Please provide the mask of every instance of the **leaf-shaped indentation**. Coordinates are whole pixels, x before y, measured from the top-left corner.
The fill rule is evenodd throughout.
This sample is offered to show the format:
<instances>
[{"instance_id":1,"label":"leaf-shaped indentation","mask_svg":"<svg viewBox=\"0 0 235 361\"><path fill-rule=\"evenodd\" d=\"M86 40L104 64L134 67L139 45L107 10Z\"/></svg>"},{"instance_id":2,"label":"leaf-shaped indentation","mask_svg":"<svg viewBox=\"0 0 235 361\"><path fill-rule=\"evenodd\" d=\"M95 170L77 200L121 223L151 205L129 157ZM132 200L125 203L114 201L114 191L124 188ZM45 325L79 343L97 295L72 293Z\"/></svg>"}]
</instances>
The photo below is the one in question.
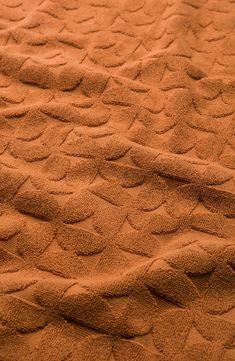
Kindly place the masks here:
<instances>
[{"instance_id":1,"label":"leaf-shaped indentation","mask_svg":"<svg viewBox=\"0 0 235 361\"><path fill-rule=\"evenodd\" d=\"M57 147L61 145L65 140L69 132L73 129L72 125L57 124L45 130L40 140L43 145L49 148Z\"/></svg>"},{"instance_id":2,"label":"leaf-shaped indentation","mask_svg":"<svg viewBox=\"0 0 235 361\"><path fill-rule=\"evenodd\" d=\"M77 256L72 252L56 250L52 251L53 250L44 252L40 257L39 256L36 262L36 266L40 269L62 277L69 278L75 278L83 276L88 274L88 270L83 260Z\"/></svg>"},{"instance_id":3,"label":"leaf-shaped indentation","mask_svg":"<svg viewBox=\"0 0 235 361\"><path fill-rule=\"evenodd\" d=\"M140 113L136 119L137 120L141 119L140 120L140 122L135 122L135 123L131 128L128 133L128 139L132 142L146 147L149 146L154 146L154 142L156 141L156 138L154 133L152 129L154 126L154 120L152 116L153 115L148 114L148 116L143 119L143 113ZM144 122L146 122L147 126L144 125ZM138 117L141 115L141 118ZM140 123L143 122L143 124Z\"/></svg>"},{"instance_id":4,"label":"leaf-shaped indentation","mask_svg":"<svg viewBox=\"0 0 235 361\"><path fill-rule=\"evenodd\" d=\"M134 229L137 230L146 229L151 231L152 229L151 227L152 221L154 218L150 212L144 212L140 210L136 209L132 206L131 208L130 205L128 211L127 216L127 220Z\"/></svg>"},{"instance_id":5,"label":"leaf-shaped indentation","mask_svg":"<svg viewBox=\"0 0 235 361\"><path fill-rule=\"evenodd\" d=\"M190 116L192 117L185 119L188 125L192 128L194 128L200 131L206 132L210 132L212 133L216 132L217 128L217 125L214 118L210 116L206 116L204 115L202 116L197 113L192 115ZM206 122L205 120L206 118Z\"/></svg>"},{"instance_id":6,"label":"leaf-shaped indentation","mask_svg":"<svg viewBox=\"0 0 235 361\"><path fill-rule=\"evenodd\" d=\"M79 123L80 113L78 109L69 104L61 104L52 103L44 105L40 108L40 109L42 113L43 113L51 117L59 120L63 122L70 122Z\"/></svg>"},{"instance_id":7,"label":"leaf-shaped indentation","mask_svg":"<svg viewBox=\"0 0 235 361\"><path fill-rule=\"evenodd\" d=\"M216 78L210 79L212 78L204 78L198 82L199 87L198 90L200 95L209 100L215 99L219 94L221 90L223 87L223 83L222 79Z\"/></svg>"},{"instance_id":8,"label":"leaf-shaped indentation","mask_svg":"<svg viewBox=\"0 0 235 361\"><path fill-rule=\"evenodd\" d=\"M169 255L164 256L164 260L168 262L172 266L184 271L185 273L190 275L194 274L198 275L211 273L215 268L215 264L211 255L199 248L194 246L189 246L181 249L172 251L167 254Z\"/></svg>"},{"instance_id":9,"label":"leaf-shaped indentation","mask_svg":"<svg viewBox=\"0 0 235 361\"><path fill-rule=\"evenodd\" d=\"M207 166L205 171L203 174L203 182L204 182L208 185L219 185L224 183L232 178L232 172L228 170L224 169L225 168L215 164L213 164Z\"/></svg>"},{"instance_id":10,"label":"leaf-shaped indentation","mask_svg":"<svg viewBox=\"0 0 235 361\"><path fill-rule=\"evenodd\" d=\"M191 182L200 179L200 173L196 165L192 164L189 162L185 160L181 159L177 156L177 157L170 156L160 155L152 162L152 167L158 172L162 175L168 178L171 178Z\"/></svg>"},{"instance_id":11,"label":"leaf-shaped indentation","mask_svg":"<svg viewBox=\"0 0 235 361\"><path fill-rule=\"evenodd\" d=\"M102 99L105 104L119 105L124 106L130 106L137 103L137 98L134 92L133 92L126 87L121 87L116 86L118 87L113 87L104 91L102 95Z\"/></svg>"},{"instance_id":12,"label":"leaf-shaped indentation","mask_svg":"<svg viewBox=\"0 0 235 361\"><path fill-rule=\"evenodd\" d=\"M205 207L209 209L212 212L224 214L226 216L231 217L235 217L235 195L232 193L224 191L214 189L210 189L208 188L203 192L202 197L202 201Z\"/></svg>"},{"instance_id":13,"label":"leaf-shaped indentation","mask_svg":"<svg viewBox=\"0 0 235 361\"><path fill-rule=\"evenodd\" d=\"M59 277L56 277L50 278L49 277L44 279L38 280L33 290L33 297L41 306L49 309L53 311L53 313L59 314L58 313L58 305L60 300L62 296L70 287L76 283L75 280L68 279Z\"/></svg>"},{"instance_id":14,"label":"leaf-shaped indentation","mask_svg":"<svg viewBox=\"0 0 235 361\"><path fill-rule=\"evenodd\" d=\"M136 287L128 297L128 300L123 310L119 319L120 325L120 334L126 337L131 337L144 335L149 333L152 327L152 319L151 321L152 311L155 306L155 301L147 289L143 288L137 289Z\"/></svg>"},{"instance_id":15,"label":"leaf-shaped indentation","mask_svg":"<svg viewBox=\"0 0 235 361\"><path fill-rule=\"evenodd\" d=\"M115 207L107 204L103 205L99 205L99 208L97 208L95 213L92 219L94 227L98 233L105 235L112 236L116 234L119 230L124 220L126 215L125 211L119 208L120 207Z\"/></svg>"},{"instance_id":16,"label":"leaf-shaped indentation","mask_svg":"<svg viewBox=\"0 0 235 361\"><path fill-rule=\"evenodd\" d=\"M37 305L22 299L8 295L0 297L0 319L8 326L19 331L24 332L30 332L34 331L45 326L49 319L47 314L43 308Z\"/></svg>"},{"instance_id":17,"label":"leaf-shaped indentation","mask_svg":"<svg viewBox=\"0 0 235 361\"><path fill-rule=\"evenodd\" d=\"M7 89L1 89L0 98L2 100L7 103L14 104L19 104L23 102L25 98L25 95L24 90L15 84L13 88L13 85L12 85Z\"/></svg>"},{"instance_id":18,"label":"leaf-shaped indentation","mask_svg":"<svg viewBox=\"0 0 235 361\"><path fill-rule=\"evenodd\" d=\"M91 293L91 292L79 288L79 293L77 290L76 284L73 288L73 286L68 290L69 294L64 294L59 303L58 307L59 311L64 317L87 326L96 330L103 332L109 333L113 333L118 330L117 322L107 302L99 296Z\"/></svg>"},{"instance_id":19,"label":"leaf-shaped indentation","mask_svg":"<svg viewBox=\"0 0 235 361\"><path fill-rule=\"evenodd\" d=\"M60 72L58 76L57 82L59 90L73 90L80 82L82 78L82 71L77 67L73 66L65 65Z\"/></svg>"},{"instance_id":20,"label":"leaf-shaped indentation","mask_svg":"<svg viewBox=\"0 0 235 361\"><path fill-rule=\"evenodd\" d=\"M92 159L80 159L75 161L71 161L71 165L66 175L66 183L69 185L79 184L83 185L86 184L90 184L94 179L97 173L97 166L94 160Z\"/></svg>"},{"instance_id":21,"label":"leaf-shaped indentation","mask_svg":"<svg viewBox=\"0 0 235 361\"><path fill-rule=\"evenodd\" d=\"M203 102L201 107L200 108L199 112L203 115L207 115L212 116L216 118L221 118L232 115L233 113L233 109L232 105L223 102L222 97L218 97L218 98L214 100L208 101Z\"/></svg>"},{"instance_id":22,"label":"leaf-shaped indentation","mask_svg":"<svg viewBox=\"0 0 235 361\"><path fill-rule=\"evenodd\" d=\"M153 176L148 179L147 179L143 185L142 184L141 190L137 197L136 201L136 205L138 209L145 211L149 211L153 210L157 208L165 201L166 195L166 191L167 189L165 181L161 178L156 176Z\"/></svg>"},{"instance_id":23,"label":"leaf-shaped indentation","mask_svg":"<svg viewBox=\"0 0 235 361\"><path fill-rule=\"evenodd\" d=\"M190 330L193 320L192 316L189 311L185 310L176 309L163 313L160 317L156 317L154 321L153 328L153 340L155 345L157 349L167 355L172 357L176 355L180 351L184 348L188 334Z\"/></svg>"},{"instance_id":24,"label":"leaf-shaped indentation","mask_svg":"<svg viewBox=\"0 0 235 361\"><path fill-rule=\"evenodd\" d=\"M185 71L180 70L178 71L171 72L165 75L163 80L161 82L160 89L165 91L169 91L173 89L184 88L190 88L190 82L189 78L185 72Z\"/></svg>"},{"instance_id":25,"label":"leaf-shaped indentation","mask_svg":"<svg viewBox=\"0 0 235 361\"><path fill-rule=\"evenodd\" d=\"M235 337L235 326L229 322L217 316L213 316L197 311L194 314L194 318L195 326L200 333L209 341L216 341L220 342L225 346L230 346L233 344Z\"/></svg>"},{"instance_id":26,"label":"leaf-shaped indentation","mask_svg":"<svg viewBox=\"0 0 235 361\"><path fill-rule=\"evenodd\" d=\"M66 174L69 168L70 162L65 156L58 154L52 154L47 160L42 169L42 172L46 174L48 178L48 179L56 181L61 180Z\"/></svg>"},{"instance_id":27,"label":"leaf-shaped indentation","mask_svg":"<svg viewBox=\"0 0 235 361\"><path fill-rule=\"evenodd\" d=\"M19 139L27 141L33 140L37 138L43 134L43 132L46 128L47 124L45 120L45 116L40 112L36 109L31 109L24 118L16 132L16 137Z\"/></svg>"},{"instance_id":28,"label":"leaf-shaped indentation","mask_svg":"<svg viewBox=\"0 0 235 361\"><path fill-rule=\"evenodd\" d=\"M34 187L38 190L45 191L50 194L59 195L63 195L72 194L74 193L74 189L72 189L69 185L67 186L63 181L54 182L56 181L51 181L42 176L38 175L33 175L30 177L30 181Z\"/></svg>"},{"instance_id":29,"label":"leaf-shaped indentation","mask_svg":"<svg viewBox=\"0 0 235 361\"><path fill-rule=\"evenodd\" d=\"M194 301L198 296L198 294L195 286L185 274L179 270L178 271L168 268L162 268L158 266L156 261L156 266L154 263L151 267L146 276L146 282L148 286L154 294L158 295L178 305L187 305Z\"/></svg>"},{"instance_id":30,"label":"leaf-shaped indentation","mask_svg":"<svg viewBox=\"0 0 235 361\"><path fill-rule=\"evenodd\" d=\"M235 283L234 272L232 268L227 265L226 267L222 267L215 271L210 280L208 288L203 297L202 305L204 310L212 314L222 314L232 309L235 305Z\"/></svg>"},{"instance_id":31,"label":"leaf-shaped indentation","mask_svg":"<svg viewBox=\"0 0 235 361\"><path fill-rule=\"evenodd\" d=\"M55 232L55 228L49 223L36 220L32 221L28 222L22 231L17 237L17 249L19 254L23 257L36 257L44 252L45 248L47 248L53 239Z\"/></svg>"},{"instance_id":32,"label":"leaf-shaped indentation","mask_svg":"<svg viewBox=\"0 0 235 361\"><path fill-rule=\"evenodd\" d=\"M190 216L190 223L192 228L200 231L215 235L221 237L228 237L232 234L229 224L228 220L222 214L200 213L195 213Z\"/></svg>"},{"instance_id":33,"label":"leaf-shaped indentation","mask_svg":"<svg viewBox=\"0 0 235 361\"><path fill-rule=\"evenodd\" d=\"M110 111L102 105L95 105L90 108L85 110L86 109L81 110L80 108L80 123L85 126L94 127L102 125L108 122L108 121L110 117Z\"/></svg>"},{"instance_id":34,"label":"leaf-shaped indentation","mask_svg":"<svg viewBox=\"0 0 235 361\"><path fill-rule=\"evenodd\" d=\"M186 216L190 214L196 206L198 202L200 194L200 188L197 188L193 185L188 184L190 185L184 185L177 188L170 194L169 193L169 197L166 202L165 206L167 211L171 216L176 217Z\"/></svg>"},{"instance_id":35,"label":"leaf-shaped indentation","mask_svg":"<svg viewBox=\"0 0 235 361\"><path fill-rule=\"evenodd\" d=\"M2 54L1 61L1 69L4 69L4 75L12 76L13 73L14 75L18 72L22 65L25 61L26 60L25 56L19 55L17 52L17 54L5 52L6 53Z\"/></svg>"},{"instance_id":36,"label":"leaf-shaped indentation","mask_svg":"<svg viewBox=\"0 0 235 361\"><path fill-rule=\"evenodd\" d=\"M157 214L153 216L152 216L150 220L148 225L148 229L151 233L156 234L165 234L170 233L175 231L179 228L180 224L178 220L175 218L163 215L159 215Z\"/></svg>"},{"instance_id":37,"label":"leaf-shaped indentation","mask_svg":"<svg viewBox=\"0 0 235 361\"><path fill-rule=\"evenodd\" d=\"M92 192L93 193L104 200L116 206L122 206L126 204L130 201L130 198L128 194L125 189L124 189L119 185L115 185L110 182L105 182L105 181L100 184L95 185L90 188Z\"/></svg>"},{"instance_id":38,"label":"leaf-shaped indentation","mask_svg":"<svg viewBox=\"0 0 235 361\"><path fill-rule=\"evenodd\" d=\"M15 272L11 272L12 270L11 268L10 272L4 273L1 274L0 281L0 295L9 294L18 291L23 290L32 284L36 283L36 279L32 278L34 277L29 277L27 274L22 271L21 272L22 277L16 277L16 273ZM8 259L8 256L11 260L14 255L13 255L8 252L3 251L3 257ZM18 266L16 270L15 268L14 271L18 271ZM16 258L18 263L19 258Z\"/></svg>"},{"instance_id":39,"label":"leaf-shaped indentation","mask_svg":"<svg viewBox=\"0 0 235 361\"><path fill-rule=\"evenodd\" d=\"M54 75L50 69L44 65L40 64L32 64L30 65L24 66L19 72L19 78L21 82L28 84L36 85L41 88L51 88L54 82Z\"/></svg>"},{"instance_id":40,"label":"leaf-shaped indentation","mask_svg":"<svg viewBox=\"0 0 235 361\"><path fill-rule=\"evenodd\" d=\"M154 89L149 91L143 101L143 106L148 110L153 113L160 113L163 108L164 104L164 97L163 92Z\"/></svg>"},{"instance_id":41,"label":"leaf-shaped indentation","mask_svg":"<svg viewBox=\"0 0 235 361\"><path fill-rule=\"evenodd\" d=\"M134 164L140 168L145 169L151 169L153 159L156 158L156 157L158 153L151 149L147 149L143 147L133 147L130 151L131 160L132 160Z\"/></svg>"},{"instance_id":42,"label":"leaf-shaped indentation","mask_svg":"<svg viewBox=\"0 0 235 361\"><path fill-rule=\"evenodd\" d=\"M165 69L166 66L165 61L162 57L157 59L152 59L143 61L142 65L141 74L141 80L145 83L151 85L156 85L156 83L160 82L163 76Z\"/></svg>"},{"instance_id":43,"label":"leaf-shaped indentation","mask_svg":"<svg viewBox=\"0 0 235 361\"><path fill-rule=\"evenodd\" d=\"M187 113L192 103L192 96L189 89L178 89L174 90L171 90L170 94L167 100L165 107L165 111L166 115L171 116L177 116L182 115Z\"/></svg>"},{"instance_id":44,"label":"leaf-shaped indentation","mask_svg":"<svg viewBox=\"0 0 235 361\"><path fill-rule=\"evenodd\" d=\"M7 201L11 200L17 191L19 187L23 184L28 177L27 175L24 175L18 172L13 171L5 170L1 167L0 168L0 200L3 201Z\"/></svg>"},{"instance_id":45,"label":"leaf-shaped indentation","mask_svg":"<svg viewBox=\"0 0 235 361\"><path fill-rule=\"evenodd\" d=\"M94 233L72 226L63 225L65 226L60 227L56 236L56 240L61 247L66 250L75 252L78 255L90 255L94 254L99 253L103 250L106 244L102 242L102 238L98 235Z\"/></svg>"},{"instance_id":46,"label":"leaf-shaped indentation","mask_svg":"<svg viewBox=\"0 0 235 361\"><path fill-rule=\"evenodd\" d=\"M7 240L17 233L21 230L24 224L23 220L19 217L12 215L8 214L10 215L2 214L4 215L0 216L0 240Z\"/></svg>"},{"instance_id":47,"label":"leaf-shaped indentation","mask_svg":"<svg viewBox=\"0 0 235 361\"><path fill-rule=\"evenodd\" d=\"M133 231L135 232L130 232L122 234L122 233L118 235L117 242L118 246L124 250L129 252L132 253L151 257L158 242L156 238L156 236L150 234L144 231Z\"/></svg>"},{"instance_id":48,"label":"leaf-shaped indentation","mask_svg":"<svg viewBox=\"0 0 235 361\"><path fill-rule=\"evenodd\" d=\"M61 210L60 216L65 223L72 223L79 222L91 216L94 212L94 199L93 199L91 194L87 192L83 191L85 192L80 193L69 199Z\"/></svg>"},{"instance_id":49,"label":"leaf-shaped indentation","mask_svg":"<svg viewBox=\"0 0 235 361\"><path fill-rule=\"evenodd\" d=\"M22 159L28 162L32 162L39 161L46 158L50 155L51 152L49 148L45 146L32 143L28 143L28 142L16 139L9 145L9 151L12 156Z\"/></svg>"},{"instance_id":50,"label":"leaf-shaped indentation","mask_svg":"<svg viewBox=\"0 0 235 361\"><path fill-rule=\"evenodd\" d=\"M104 158L107 160L114 160L118 159L126 154L131 147L130 144L127 143L122 140L121 140L114 136L112 136L108 138L108 140L102 143L102 153L104 154Z\"/></svg>"},{"instance_id":51,"label":"leaf-shaped indentation","mask_svg":"<svg viewBox=\"0 0 235 361\"><path fill-rule=\"evenodd\" d=\"M25 264L23 260L19 257L11 253L4 250L5 249L0 248L0 273L15 272L19 270L25 266Z\"/></svg>"},{"instance_id":52,"label":"leaf-shaped indentation","mask_svg":"<svg viewBox=\"0 0 235 361\"><path fill-rule=\"evenodd\" d=\"M70 324L67 322L59 323L52 323L46 326L45 328L38 346L34 351L33 356L35 360L39 361L43 361L47 360L54 361L63 360L67 359L72 361L73 359L70 358L71 353L76 347L76 333L74 329L74 325Z\"/></svg>"},{"instance_id":53,"label":"leaf-shaped indentation","mask_svg":"<svg viewBox=\"0 0 235 361\"><path fill-rule=\"evenodd\" d=\"M115 276L119 274L125 270L129 267L130 267L130 262L126 255L117 245L109 244L106 241L106 247L103 251L101 256L95 268L96 272L107 275L107 274Z\"/></svg>"},{"instance_id":54,"label":"leaf-shaped indentation","mask_svg":"<svg viewBox=\"0 0 235 361\"><path fill-rule=\"evenodd\" d=\"M99 148L95 140L89 137L82 136L84 137L77 137L76 139L69 142L63 144L61 148L64 153L73 156L77 156L89 158L91 157L95 157L99 151Z\"/></svg>"},{"instance_id":55,"label":"leaf-shaped indentation","mask_svg":"<svg viewBox=\"0 0 235 361\"><path fill-rule=\"evenodd\" d=\"M153 125L153 129L157 134L161 134L165 133L170 130L176 125L177 121L175 118L167 116L161 113L160 113L158 117L155 117L155 120Z\"/></svg>"},{"instance_id":56,"label":"leaf-shaped indentation","mask_svg":"<svg viewBox=\"0 0 235 361\"><path fill-rule=\"evenodd\" d=\"M58 41L69 46L79 49L83 49L84 47L84 41L86 44L87 38L85 37L75 37L73 34L69 33L59 33L58 36ZM50 6L51 13L52 13L54 17L59 18L59 14L61 10L61 7L58 8L58 7L51 5L53 6ZM78 18L77 16L76 20L80 21L85 20L84 17L84 13L82 10L81 15L79 12ZM63 5L64 9L68 10L74 7L74 3L72 2L71 4L64 6ZM85 13L85 18L87 15L85 11ZM47 9L49 8L48 6Z\"/></svg>"},{"instance_id":57,"label":"leaf-shaped indentation","mask_svg":"<svg viewBox=\"0 0 235 361\"><path fill-rule=\"evenodd\" d=\"M197 144L195 150L196 148L196 153L199 158L207 160L211 160L213 161L217 159L222 152L223 150L224 144L220 137L217 137L219 136L212 134L214 135L209 134L206 138L200 140Z\"/></svg>"},{"instance_id":58,"label":"leaf-shaped indentation","mask_svg":"<svg viewBox=\"0 0 235 361\"><path fill-rule=\"evenodd\" d=\"M144 13L146 12L128 11L124 11L122 14L122 19L127 22L133 24L137 26L141 26L153 24L154 22L154 18L148 14Z\"/></svg>"},{"instance_id":59,"label":"leaf-shaped indentation","mask_svg":"<svg viewBox=\"0 0 235 361\"><path fill-rule=\"evenodd\" d=\"M55 219L59 211L59 206L57 201L52 196L45 192L41 191L34 190L32 191L23 191L18 194L17 195L14 200L14 204L18 211L27 214L50 221L51 220Z\"/></svg>"},{"instance_id":60,"label":"leaf-shaped indentation","mask_svg":"<svg viewBox=\"0 0 235 361\"><path fill-rule=\"evenodd\" d=\"M124 187L133 187L143 183L145 176L142 170L135 167L119 163L109 162L111 163L107 162L101 166L99 170L101 175L105 179L109 180L110 181L115 181L117 182Z\"/></svg>"},{"instance_id":61,"label":"leaf-shaped indentation","mask_svg":"<svg viewBox=\"0 0 235 361\"><path fill-rule=\"evenodd\" d=\"M107 82L109 78L109 75L104 72L95 72L94 70L91 72L86 71L83 77L81 85L81 89L84 94L89 97L95 96L99 96L104 90L106 86Z\"/></svg>"},{"instance_id":62,"label":"leaf-shaped indentation","mask_svg":"<svg viewBox=\"0 0 235 361\"><path fill-rule=\"evenodd\" d=\"M112 49L97 49L93 48L91 52L89 53L89 57L96 65L97 63L104 66L105 67L110 68L117 67L123 64L124 63L124 59L114 53Z\"/></svg>"},{"instance_id":63,"label":"leaf-shaped indentation","mask_svg":"<svg viewBox=\"0 0 235 361\"><path fill-rule=\"evenodd\" d=\"M172 152L181 154L185 153L195 146L196 142L196 137L194 131L191 129L185 124L179 123L174 129L173 133L170 139L169 145Z\"/></svg>"},{"instance_id":64,"label":"leaf-shaped indentation","mask_svg":"<svg viewBox=\"0 0 235 361\"><path fill-rule=\"evenodd\" d=\"M131 135L132 133L132 139L134 134L133 131L134 129L137 136L138 133L138 129L145 129L145 134L147 134L147 131L150 136L151 132L151 131L155 130L155 126L157 122L156 119L156 117L148 110L144 108L141 108L138 112L134 120L131 125L132 129L133 128L130 132ZM140 144L144 143L144 140L139 139L141 140L137 142ZM141 124L139 125L137 122L143 123ZM140 132L140 139L141 137L141 130ZM142 127L142 124L143 124L145 128Z\"/></svg>"}]
</instances>

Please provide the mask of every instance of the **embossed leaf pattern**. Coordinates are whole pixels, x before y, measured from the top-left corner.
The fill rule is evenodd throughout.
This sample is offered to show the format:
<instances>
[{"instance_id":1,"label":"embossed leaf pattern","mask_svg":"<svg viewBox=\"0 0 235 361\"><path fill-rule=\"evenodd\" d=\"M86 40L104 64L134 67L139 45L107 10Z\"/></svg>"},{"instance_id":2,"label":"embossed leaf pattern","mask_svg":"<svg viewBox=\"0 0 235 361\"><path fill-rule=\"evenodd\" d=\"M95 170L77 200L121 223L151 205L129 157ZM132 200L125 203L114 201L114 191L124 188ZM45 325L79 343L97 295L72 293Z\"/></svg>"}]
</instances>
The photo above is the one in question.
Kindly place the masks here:
<instances>
[{"instance_id":1,"label":"embossed leaf pattern","mask_svg":"<svg viewBox=\"0 0 235 361\"><path fill-rule=\"evenodd\" d=\"M172 357L184 348L188 334L192 325L193 318L190 313L186 310L172 310L165 313L161 316L156 318L156 322L154 323L153 334L153 339L157 349L164 354Z\"/></svg>"},{"instance_id":2,"label":"embossed leaf pattern","mask_svg":"<svg viewBox=\"0 0 235 361\"><path fill-rule=\"evenodd\" d=\"M234 102L235 98L234 67L234 0L56 0L0 0L0 344L0 361L233 361L235 344L234 314L235 300L235 222L235 131Z\"/></svg>"},{"instance_id":3,"label":"embossed leaf pattern","mask_svg":"<svg viewBox=\"0 0 235 361\"><path fill-rule=\"evenodd\" d=\"M34 331L39 328L44 327L49 320L49 315L39 306L18 298L11 296L5 295L0 298L1 309L0 316L2 322L12 328L19 331L26 332Z\"/></svg>"}]
</instances>

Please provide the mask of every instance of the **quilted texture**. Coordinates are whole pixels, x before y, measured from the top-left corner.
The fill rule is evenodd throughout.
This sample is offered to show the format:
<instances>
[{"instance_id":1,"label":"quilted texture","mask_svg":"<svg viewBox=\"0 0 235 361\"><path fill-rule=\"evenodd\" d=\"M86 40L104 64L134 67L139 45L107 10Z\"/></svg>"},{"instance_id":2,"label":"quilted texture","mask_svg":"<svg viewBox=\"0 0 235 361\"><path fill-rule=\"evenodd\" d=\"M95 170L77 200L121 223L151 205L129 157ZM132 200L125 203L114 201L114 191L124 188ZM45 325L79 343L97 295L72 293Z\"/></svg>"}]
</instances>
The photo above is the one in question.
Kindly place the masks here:
<instances>
[{"instance_id":1,"label":"quilted texture","mask_svg":"<svg viewBox=\"0 0 235 361\"><path fill-rule=\"evenodd\" d=\"M235 0L0 0L0 361L235 361L235 128Z\"/></svg>"}]
</instances>

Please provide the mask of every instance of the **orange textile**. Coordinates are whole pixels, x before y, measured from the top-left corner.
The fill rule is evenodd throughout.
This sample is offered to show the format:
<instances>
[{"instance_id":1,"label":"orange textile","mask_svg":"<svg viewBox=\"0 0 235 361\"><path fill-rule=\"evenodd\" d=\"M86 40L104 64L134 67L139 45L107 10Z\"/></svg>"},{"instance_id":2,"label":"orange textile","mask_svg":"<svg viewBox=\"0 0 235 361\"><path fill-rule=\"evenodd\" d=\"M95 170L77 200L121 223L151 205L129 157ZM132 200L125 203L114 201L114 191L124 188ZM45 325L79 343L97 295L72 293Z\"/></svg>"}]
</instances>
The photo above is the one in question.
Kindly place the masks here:
<instances>
[{"instance_id":1,"label":"orange textile","mask_svg":"<svg viewBox=\"0 0 235 361\"><path fill-rule=\"evenodd\" d=\"M235 116L235 0L0 0L0 361L235 361L235 354Z\"/></svg>"}]
</instances>

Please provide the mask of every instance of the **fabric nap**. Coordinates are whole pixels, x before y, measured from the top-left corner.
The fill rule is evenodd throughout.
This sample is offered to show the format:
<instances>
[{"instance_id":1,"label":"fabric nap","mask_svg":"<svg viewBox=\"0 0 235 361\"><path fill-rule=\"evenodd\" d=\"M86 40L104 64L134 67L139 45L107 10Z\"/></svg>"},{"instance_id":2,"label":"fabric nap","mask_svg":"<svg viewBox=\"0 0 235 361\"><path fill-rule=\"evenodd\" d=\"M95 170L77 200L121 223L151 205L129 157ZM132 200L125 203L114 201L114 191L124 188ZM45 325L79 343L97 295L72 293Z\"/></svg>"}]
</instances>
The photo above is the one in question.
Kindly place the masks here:
<instances>
[{"instance_id":1,"label":"fabric nap","mask_svg":"<svg viewBox=\"0 0 235 361\"><path fill-rule=\"evenodd\" d=\"M0 361L235 361L235 116L235 0L0 0Z\"/></svg>"}]
</instances>

